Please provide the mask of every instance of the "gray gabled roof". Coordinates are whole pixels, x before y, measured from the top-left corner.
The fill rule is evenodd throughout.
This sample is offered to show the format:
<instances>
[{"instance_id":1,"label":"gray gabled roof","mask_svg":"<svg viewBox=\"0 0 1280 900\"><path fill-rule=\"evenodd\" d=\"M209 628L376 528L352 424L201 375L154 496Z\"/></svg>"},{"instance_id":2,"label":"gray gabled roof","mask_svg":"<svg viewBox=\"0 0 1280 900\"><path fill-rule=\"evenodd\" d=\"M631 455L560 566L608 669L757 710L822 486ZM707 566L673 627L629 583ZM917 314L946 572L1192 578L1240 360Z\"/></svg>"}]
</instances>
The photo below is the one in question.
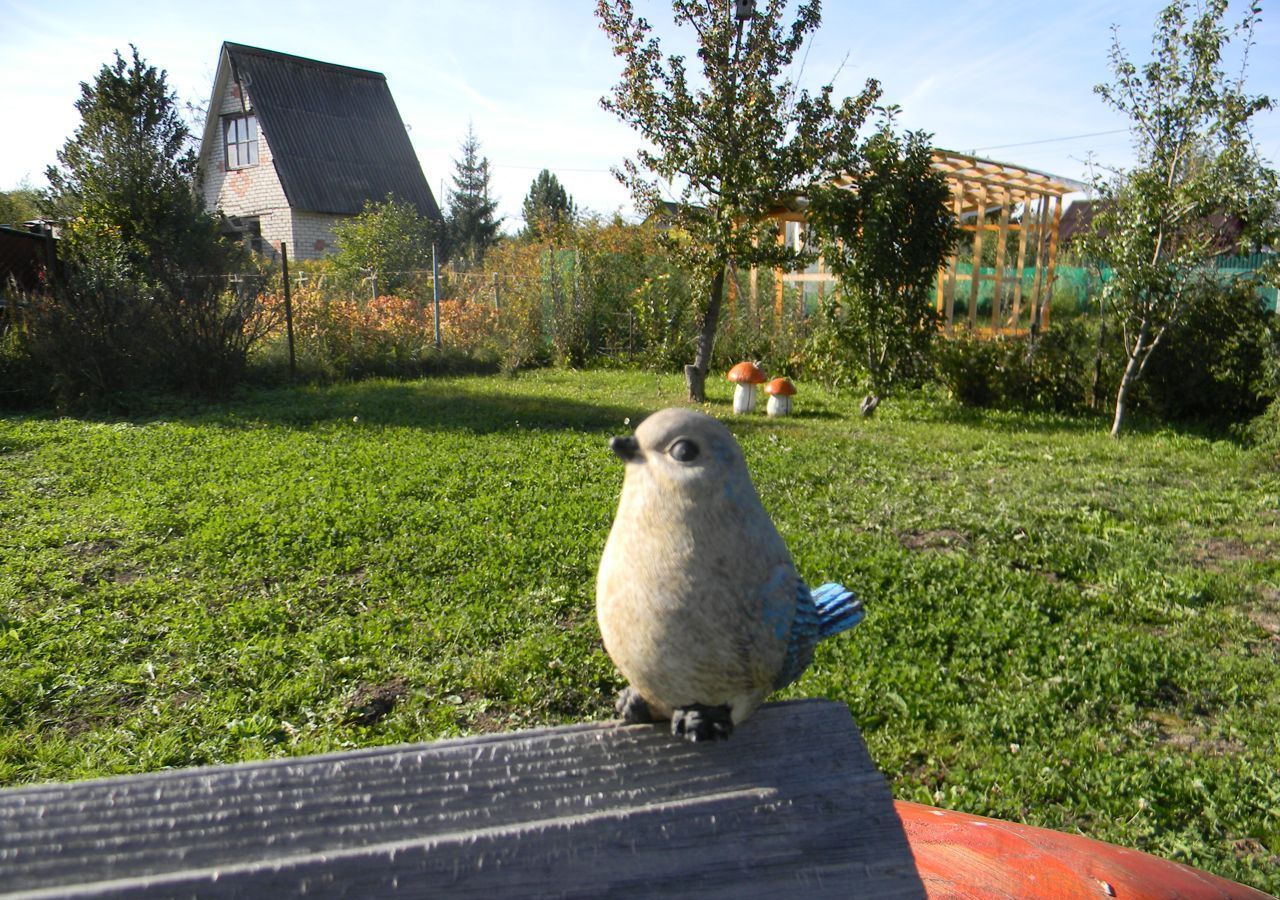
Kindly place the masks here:
<instances>
[{"instance_id":1,"label":"gray gabled roof","mask_svg":"<svg viewBox=\"0 0 1280 900\"><path fill-rule=\"evenodd\" d=\"M212 109L216 109L226 79L239 83L251 99L287 199L294 209L333 214L358 214L366 201L382 201L390 194L398 200L414 204L422 216L440 220L440 209L428 184L383 74L227 42L223 44Z\"/></svg>"}]
</instances>

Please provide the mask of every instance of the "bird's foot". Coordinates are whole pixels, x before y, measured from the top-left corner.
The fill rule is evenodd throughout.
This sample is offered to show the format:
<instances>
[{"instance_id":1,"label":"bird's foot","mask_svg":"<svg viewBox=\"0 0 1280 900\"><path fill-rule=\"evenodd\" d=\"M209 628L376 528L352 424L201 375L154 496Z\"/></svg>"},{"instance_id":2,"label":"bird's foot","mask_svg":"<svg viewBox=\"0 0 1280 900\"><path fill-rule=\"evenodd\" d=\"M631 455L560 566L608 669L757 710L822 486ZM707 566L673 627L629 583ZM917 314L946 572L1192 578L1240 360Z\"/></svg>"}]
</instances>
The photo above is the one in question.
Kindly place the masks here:
<instances>
[{"instance_id":1,"label":"bird's foot","mask_svg":"<svg viewBox=\"0 0 1280 900\"><path fill-rule=\"evenodd\" d=\"M694 742L721 740L727 739L732 733L733 725L730 708L726 705L712 706L694 704L684 708L676 709L673 713L671 721L673 734Z\"/></svg>"},{"instance_id":2,"label":"bird's foot","mask_svg":"<svg viewBox=\"0 0 1280 900\"><path fill-rule=\"evenodd\" d=\"M656 719L644 698L633 687L629 686L619 693L615 706L618 715L626 724L645 724L654 722Z\"/></svg>"}]
</instances>

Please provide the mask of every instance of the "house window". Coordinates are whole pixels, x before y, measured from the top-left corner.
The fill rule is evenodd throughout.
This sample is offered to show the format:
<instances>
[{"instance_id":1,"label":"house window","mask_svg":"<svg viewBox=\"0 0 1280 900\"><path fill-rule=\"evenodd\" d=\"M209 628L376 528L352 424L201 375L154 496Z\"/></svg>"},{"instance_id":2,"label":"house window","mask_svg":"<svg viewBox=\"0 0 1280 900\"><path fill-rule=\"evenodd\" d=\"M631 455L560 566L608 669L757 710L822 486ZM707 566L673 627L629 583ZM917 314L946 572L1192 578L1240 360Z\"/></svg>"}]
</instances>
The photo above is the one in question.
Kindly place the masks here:
<instances>
[{"instance_id":1,"label":"house window","mask_svg":"<svg viewBox=\"0 0 1280 900\"><path fill-rule=\"evenodd\" d=\"M226 150L226 166L228 170L248 167L258 164L258 127L255 115L246 115L225 118Z\"/></svg>"}]
</instances>

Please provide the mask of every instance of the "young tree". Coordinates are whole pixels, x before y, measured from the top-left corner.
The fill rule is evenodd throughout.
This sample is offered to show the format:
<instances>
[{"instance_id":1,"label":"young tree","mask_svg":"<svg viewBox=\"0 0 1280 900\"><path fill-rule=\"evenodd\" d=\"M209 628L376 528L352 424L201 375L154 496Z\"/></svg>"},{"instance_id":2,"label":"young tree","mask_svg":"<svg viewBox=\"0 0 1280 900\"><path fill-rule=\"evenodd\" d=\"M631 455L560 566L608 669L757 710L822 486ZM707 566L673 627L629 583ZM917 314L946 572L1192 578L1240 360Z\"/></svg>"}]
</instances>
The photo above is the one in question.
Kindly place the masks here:
<instances>
[{"instance_id":1,"label":"young tree","mask_svg":"<svg viewBox=\"0 0 1280 900\"><path fill-rule=\"evenodd\" d=\"M700 283L699 334L694 362L684 368L690 398L701 402L717 329L727 264L795 269L808 255L780 245L768 213L788 197L808 191L816 181L855 168L858 131L879 94L879 85L871 79L859 95L834 104L830 83L814 94L799 89L785 74L807 38L821 23L818 0L801 3L789 27L783 25L787 0L764 0L757 6L749 0L672 0L674 23L695 33L700 83L691 83L684 55L665 56L648 22L635 14L631 0L598 0L597 13L624 67L621 81L601 104L639 132L647 145L616 174L631 190L638 208L649 213L658 209L663 183L679 193L674 226L669 232L668 247Z\"/></svg>"},{"instance_id":2,"label":"young tree","mask_svg":"<svg viewBox=\"0 0 1280 900\"><path fill-rule=\"evenodd\" d=\"M558 226L571 223L575 219L576 211L574 203L554 174L544 168L535 178L523 202L524 232L526 236L537 236L553 229Z\"/></svg>"},{"instance_id":3,"label":"young tree","mask_svg":"<svg viewBox=\"0 0 1280 900\"><path fill-rule=\"evenodd\" d=\"M480 143L470 125L462 146L462 158L455 161L454 188L450 193L447 225L451 254L465 269L482 265L485 251L496 242L502 218L494 216L498 201L490 199L490 172L488 159L480 155Z\"/></svg>"},{"instance_id":4,"label":"young tree","mask_svg":"<svg viewBox=\"0 0 1280 900\"><path fill-rule=\"evenodd\" d=\"M412 279L411 273L431 268L431 246L437 235L437 226L432 221L420 216L414 204L397 202L390 194L383 203L366 202L360 215L334 226L339 250L329 260L334 272L350 284L369 276L376 277L378 293L390 295Z\"/></svg>"},{"instance_id":5,"label":"young tree","mask_svg":"<svg viewBox=\"0 0 1280 900\"><path fill-rule=\"evenodd\" d=\"M958 227L949 208L950 190L944 176L933 168L930 136L918 131L897 136L891 115L863 145L861 164L848 188L828 184L811 191L809 215L823 258L839 280L836 294L823 310L825 325L816 335L830 355L851 356L866 378L869 392L861 408L869 416L898 379L918 372L938 329L931 295L938 269L958 238Z\"/></svg>"},{"instance_id":6,"label":"young tree","mask_svg":"<svg viewBox=\"0 0 1280 900\"><path fill-rule=\"evenodd\" d=\"M1201 282L1212 276L1207 266L1221 247L1220 223L1226 218L1240 221L1245 238L1258 236L1273 221L1277 198L1276 174L1261 162L1251 142L1250 119L1273 106L1270 98L1245 92L1248 51L1261 16L1259 3L1249 3L1237 25L1224 25L1228 0L1206 0L1193 8L1189 0L1173 0L1160 14L1153 37L1152 58L1139 68L1130 60L1115 34L1110 54L1113 81L1094 88L1105 102L1128 117L1137 160L1132 168L1098 180L1099 211L1086 244L1091 255L1112 270L1103 288L1103 301L1121 325L1126 361L1116 397L1112 436L1121 433L1133 387L1142 376L1153 353L1203 291ZM1233 40L1243 44L1238 74L1230 76L1223 70L1223 54Z\"/></svg>"},{"instance_id":7,"label":"young tree","mask_svg":"<svg viewBox=\"0 0 1280 900\"><path fill-rule=\"evenodd\" d=\"M103 65L92 84L83 82L77 106L82 122L57 155L59 164L46 170L50 186L44 200L49 211L64 223L61 257L69 272L68 284L57 293L41 325L46 354L65 393L77 395L103 393L144 380L193 389L210 389L233 380L243 364L254 329L245 326L257 311L256 297L229 295L225 275L240 265L243 250L219 238L217 222L205 212L192 186L197 162L165 72L145 63L135 46L128 61L117 52L113 64Z\"/></svg>"}]
</instances>

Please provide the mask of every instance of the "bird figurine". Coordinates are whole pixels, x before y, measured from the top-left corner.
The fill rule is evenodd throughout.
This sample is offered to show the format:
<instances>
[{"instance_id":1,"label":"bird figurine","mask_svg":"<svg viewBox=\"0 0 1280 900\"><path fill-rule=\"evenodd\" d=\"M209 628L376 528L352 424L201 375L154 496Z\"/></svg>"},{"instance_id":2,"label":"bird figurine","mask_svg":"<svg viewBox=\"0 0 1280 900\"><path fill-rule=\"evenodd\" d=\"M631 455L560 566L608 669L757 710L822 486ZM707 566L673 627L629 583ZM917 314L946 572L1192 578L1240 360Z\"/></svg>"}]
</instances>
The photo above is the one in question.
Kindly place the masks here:
<instances>
[{"instance_id":1,"label":"bird figurine","mask_svg":"<svg viewBox=\"0 0 1280 900\"><path fill-rule=\"evenodd\" d=\"M631 436L612 437L608 446L626 465L617 513L601 559L596 584L597 615L606 651L629 684L618 697L617 712L627 723L670 721L673 734L695 741L724 739L771 693L795 681L810 664L817 641L854 627L865 616L861 601L839 584L824 584L812 592L798 574L787 548L758 497L736 439L720 421L692 409L668 408L646 418Z\"/></svg>"}]
</instances>

